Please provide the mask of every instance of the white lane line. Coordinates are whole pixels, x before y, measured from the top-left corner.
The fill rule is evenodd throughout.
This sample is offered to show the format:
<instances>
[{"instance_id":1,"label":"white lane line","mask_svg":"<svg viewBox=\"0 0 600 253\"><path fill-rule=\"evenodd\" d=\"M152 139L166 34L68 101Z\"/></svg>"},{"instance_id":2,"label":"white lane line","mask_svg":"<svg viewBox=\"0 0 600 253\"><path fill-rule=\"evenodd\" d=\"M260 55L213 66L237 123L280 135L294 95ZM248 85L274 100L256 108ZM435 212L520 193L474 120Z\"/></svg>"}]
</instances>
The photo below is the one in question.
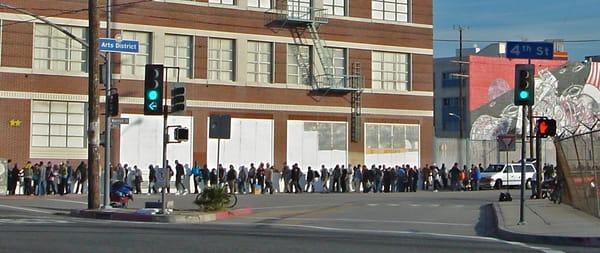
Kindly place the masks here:
<instances>
[{"instance_id":1,"label":"white lane line","mask_svg":"<svg viewBox=\"0 0 600 253\"><path fill-rule=\"evenodd\" d=\"M36 209L21 207L12 206L0 204L0 207L8 208L13 209L21 210L26 211L40 213L49 214L53 214L53 212L45 211Z\"/></svg>"},{"instance_id":2,"label":"white lane line","mask_svg":"<svg viewBox=\"0 0 600 253\"><path fill-rule=\"evenodd\" d=\"M254 225L273 226L297 228L320 230L329 231L350 232L373 233L387 234L406 235L422 235L436 237L457 238L462 239L484 241L489 241L509 244L512 245L525 247L531 249L538 250L547 253L562 253L562 251L541 247L532 246L518 242L507 241L491 237L473 236L463 235L445 234L425 232L405 231L383 230L354 229L350 229L329 227L306 225L291 224L271 223L251 223L229 222L224 223L215 223L213 224L226 225L235 225L250 226Z\"/></svg>"},{"instance_id":3,"label":"white lane line","mask_svg":"<svg viewBox=\"0 0 600 253\"><path fill-rule=\"evenodd\" d=\"M74 203L87 205L87 202L77 201L70 200L56 199L48 199L46 200L61 202Z\"/></svg>"},{"instance_id":4,"label":"white lane line","mask_svg":"<svg viewBox=\"0 0 600 253\"><path fill-rule=\"evenodd\" d=\"M375 206L379 206L379 204L368 204L368 206L373 206L371 207Z\"/></svg>"},{"instance_id":5,"label":"white lane line","mask_svg":"<svg viewBox=\"0 0 600 253\"><path fill-rule=\"evenodd\" d=\"M397 207L400 205L398 204L387 204L388 206Z\"/></svg>"},{"instance_id":6,"label":"white lane line","mask_svg":"<svg viewBox=\"0 0 600 253\"><path fill-rule=\"evenodd\" d=\"M280 206L267 207L263 207L251 208L254 210L260 210L277 209L283 209L301 207L312 207L319 206L328 207L332 207L336 205L325 205L311 204L309 205L298 205Z\"/></svg>"},{"instance_id":7,"label":"white lane line","mask_svg":"<svg viewBox=\"0 0 600 253\"><path fill-rule=\"evenodd\" d=\"M412 207L419 207L422 205L418 204L408 204Z\"/></svg>"},{"instance_id":8,"label":"white lane line","mask_svg":"<svg viewBox=\"0 0 600 253\"><path fill-rule=\"evenodd\" d=\"M295 217L291 218L271 217L243 217L249 219L254 219L259 220L263 219L278 220L284 221L286 220L309 221L333 221L361 223L394 223L409 224L432 225L436 225L459 226L463 226L468 227L476 225L474 224L447 223L439 222L418 221L396 220L383 220L361 219L354 219L334 218L328 219L330 218L303 218Z\"/></svg>"}]
</instances>

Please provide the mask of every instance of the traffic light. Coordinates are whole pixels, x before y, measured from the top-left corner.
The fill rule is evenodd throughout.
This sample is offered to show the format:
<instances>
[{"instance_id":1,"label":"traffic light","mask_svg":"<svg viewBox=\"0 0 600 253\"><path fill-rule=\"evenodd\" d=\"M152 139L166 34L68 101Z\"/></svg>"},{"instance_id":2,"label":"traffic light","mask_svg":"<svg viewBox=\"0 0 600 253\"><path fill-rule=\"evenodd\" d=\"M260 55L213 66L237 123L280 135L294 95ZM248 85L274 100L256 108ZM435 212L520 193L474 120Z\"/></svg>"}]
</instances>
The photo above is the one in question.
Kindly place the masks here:
<instances>
[{"instance_id":1,"label":"traffic light","mask_svg":"<svg viewBox=\"0 0 600 253\"><path fill-rule=\"evenodd\" d=\"M119 113L119 95L116 93L108 96L107 104L110 116L117 116Z\"/></svg>"},{"instance_id":2,"label":"traffic light","mask_svg":"<svg viewBox=\"0 0 600 253\"><path fill-rule=\"evenodd\" d=\"M537 135L541 138L546 138L549 136L555 136L556 134L556 121L553 119L541 118L543 119L538 119L536 126L537 131Z\"/></svg>"},{"instance_id":3,"label":"traffic light","mask_svg":"<svg viewBox=\"0 0 600 253\"><path fill-rule=\"evenodd\" d=\"M179 112L184 111L186 106L185 99L185 87L178 87L171 89L171 112Z\"/></svg>"},{"instance_id":4,"label":"traffic light","mask_svg":"<svg viewBox=\"0 0 600 253\"><path fill-rule=\"evenodd\" d=\"M162 115L163 111L163 87L164 65L157 65L147 64L145 68L145 78L144 113L146 115Z\"/></svg>"},{"instance_id":5,"label":"traffic light","mask_svg":"<svg viewBox=\"0 0 600 253\"><path fill-rule=\"evenodd\" d=\"M534 81L534 70L535 68L533 64L517 64L515 68L515 76L514 103L516 105L534 105L534 92L535 88Z\"/></svg>"},{"instance_id":6,"label":"traffic light","mask_svg":"<svg viewBox=\"0 0 600 253\"><path fill-rule=\"evenodd\" d=\"M174 136L175 140L180 141L187 141L189 138L189 131L187 128L183 128L179 127L174 129Z\"/></svg>"}]
</instances>

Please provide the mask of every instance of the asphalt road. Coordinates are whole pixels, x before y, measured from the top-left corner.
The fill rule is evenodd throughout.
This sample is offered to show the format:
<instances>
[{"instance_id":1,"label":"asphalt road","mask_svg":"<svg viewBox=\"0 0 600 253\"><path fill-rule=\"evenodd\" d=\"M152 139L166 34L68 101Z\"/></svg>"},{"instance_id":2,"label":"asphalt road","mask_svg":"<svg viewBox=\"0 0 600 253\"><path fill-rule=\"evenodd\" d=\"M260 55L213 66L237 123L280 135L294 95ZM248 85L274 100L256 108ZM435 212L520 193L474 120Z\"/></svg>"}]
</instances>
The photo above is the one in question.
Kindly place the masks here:
<instances>
[{"instance_id":1,"label":"asphalt road","mask_svg":"<svg viewBox=\"0 0 600 253\"><path fill-rule=\"evenodd\" d=\"M430 192L379 194L286 194L253 196L240 196L239 207L252 207L256 212L250 216L197 225L160 224L78 219L62 215L72 208L85 208L85 196L14 199L0 198L0 252L44 252L50 249L55 252L115 252L120 249L129 252L189 252L196 249L205 252L390 252L401 249L414 252L592 252L593 249L539 245L530 245L503 241L493 237L493 221L488 204L496 199L498 192L492 191L476 192ZM176 208L191 209L193 196L169 196L175 203ZM143 205L143 201L156 199L158 196L138 196L136 205Z\"/></svg>"}]
</instances>

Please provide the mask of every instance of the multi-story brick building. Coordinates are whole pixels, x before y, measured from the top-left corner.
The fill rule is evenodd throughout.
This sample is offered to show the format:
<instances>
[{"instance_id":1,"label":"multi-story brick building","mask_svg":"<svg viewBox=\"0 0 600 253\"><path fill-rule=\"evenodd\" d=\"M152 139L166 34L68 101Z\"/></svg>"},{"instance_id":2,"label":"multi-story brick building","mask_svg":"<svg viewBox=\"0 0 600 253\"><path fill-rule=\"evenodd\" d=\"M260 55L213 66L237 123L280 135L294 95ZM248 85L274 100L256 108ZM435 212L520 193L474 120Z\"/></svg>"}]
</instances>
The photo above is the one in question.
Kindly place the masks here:
<instances>
[{"instance_id":1,"label":"multi-story brick building","mask_svg":"<svg viewBox=\"0 0 600 253\"><path fill-rule=\"evenodd\" d=\"M112 80L120 95L120 114L131 119L130 124L113 130L113 162L136 163L143 167L160 161L160 117L143 116L144 65L152 63L179 67L181 80L187 88L187 110L183 115L171 117L176 122L190 127L191 139L187 144L170 145L170 157L186 162L197 161L214 167L216 141L208 138L207 124L210 114L229 114L232 118L232 137L221 144L221 162L238 165L253 162L269 162L279 167L285 162L316 167L322 164L425 164L432 160L433 113L432 54L432 0L426 0L162 0L112 0L112 35L140 41L140 52L136 54L112 54L114 66ZM17 162L63 159L78 160L86 158L87 49L59 31L31 17L6 9L0 9L0 157L11 158ZM26 1L9 0L3 2L43 16L85 40L87 34L87 1L47 0ZM175 70L168 70L169 82L173 83ZM106 19L104 9L100 9L102 20ZM102 35L107 23L102 22Z\"/></svg>"}]
</instances>

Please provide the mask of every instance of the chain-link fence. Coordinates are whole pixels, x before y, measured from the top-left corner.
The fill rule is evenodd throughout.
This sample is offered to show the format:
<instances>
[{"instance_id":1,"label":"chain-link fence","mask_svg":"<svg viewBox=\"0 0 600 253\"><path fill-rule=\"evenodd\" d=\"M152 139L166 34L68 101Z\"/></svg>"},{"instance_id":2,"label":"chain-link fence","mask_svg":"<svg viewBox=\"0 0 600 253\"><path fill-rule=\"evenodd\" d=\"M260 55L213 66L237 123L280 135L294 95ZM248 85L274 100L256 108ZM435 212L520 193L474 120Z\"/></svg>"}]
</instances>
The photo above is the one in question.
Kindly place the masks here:
<instances>
[{"instance_id":1,"label":"chain-link fence","mask_svg":"<svg viewBox=\"0 0 600 253\"><path fill-rule=\"evenodd\" d=\"M438 165L444 163L447 165L456 162L460 164L473 164L477 165L481 163L484 166L497 163L512 163L521 160L521 142L518 137L516 141L516 150L507 152L498 150L498 142L495 140L462 140L454 138L436 138L436 151L434 160ZM556 155L554 143L551 140L547 139L541 142L542 163L556 164ZM530 151L529 140L526 140L526 149L527 157L530 157ZM468 154L463 154L461 150L468 150Z\"/></svg>"},{"instance_id":2,"label":"chain-link fence","mask_svg":"<svg viewBox=\"0 0 600 253\"><path fill-rule=\"evenodd\" d=\"M566 187L565 201L577 208L595 216L600 217L600 191L597 185L600 173L600 167L596 165L600 158L600 130L596 130L583 133L577 134L566 137L557 138L555 142L557 150L557 156L559 172L561 177L565 179Z\"/></svg>"}]
</instances>

